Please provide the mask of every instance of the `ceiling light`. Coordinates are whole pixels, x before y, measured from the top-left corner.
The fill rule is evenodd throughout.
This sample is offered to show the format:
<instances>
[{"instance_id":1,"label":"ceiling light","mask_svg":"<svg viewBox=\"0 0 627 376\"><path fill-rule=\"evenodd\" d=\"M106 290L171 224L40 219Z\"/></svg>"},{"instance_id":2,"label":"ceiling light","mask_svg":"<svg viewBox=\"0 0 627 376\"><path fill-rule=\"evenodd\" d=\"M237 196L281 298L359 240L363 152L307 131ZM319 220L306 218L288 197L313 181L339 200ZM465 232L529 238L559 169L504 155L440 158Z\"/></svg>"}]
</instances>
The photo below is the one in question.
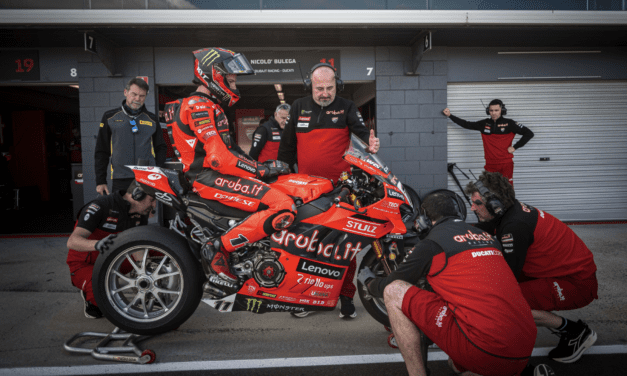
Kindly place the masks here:
<instances>
[{"instance_id":1,"label":"ceiling light","mask_svg":"<svg viewBox=\"0 0 627 376\"><path fill-rule=\"evenodd\" d=\"M283 99L282 101L281 99L280 104L285 104L286 103Z\"/></svg>"},{"instance_id":2,"label":"ceiling light","mask_svg":"<svg viewBox=\"0 0 627 376\"><path fill-rule=\"evenodd\" d=\"M274 86L277 92L281 92L282 90L282 85L280 84L274 84Z\"/></svg>"},{"instance_id":3,"label":"ceiling light","mask_svg":"<svg viewBox=\"0 0 627 376\"><path fill-rule=\"evenodd\" d=\"M277 93L277 94L280 100L284 100L284 93L280 92Z\"/></svg>"}]
</instances>

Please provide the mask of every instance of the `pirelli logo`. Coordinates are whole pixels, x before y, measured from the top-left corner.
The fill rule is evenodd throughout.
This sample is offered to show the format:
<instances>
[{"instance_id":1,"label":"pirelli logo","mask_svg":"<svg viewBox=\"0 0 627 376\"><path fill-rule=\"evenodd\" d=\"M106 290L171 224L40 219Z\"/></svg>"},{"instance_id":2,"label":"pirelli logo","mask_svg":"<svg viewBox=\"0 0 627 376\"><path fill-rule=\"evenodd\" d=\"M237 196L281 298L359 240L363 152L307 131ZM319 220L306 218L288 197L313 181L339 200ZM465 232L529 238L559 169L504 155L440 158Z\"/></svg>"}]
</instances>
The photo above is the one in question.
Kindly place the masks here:
<instances>
[{"instance_id":1,"label":"pirelli logo","mask_svg":"<svg viewBox=\"0 0 627 376\"><path fill-rule=\"evenodd\" d=\"M140 120L140 124L151 126L153 125L153 123L149 121Z\"/></svg>"}]
</instances>

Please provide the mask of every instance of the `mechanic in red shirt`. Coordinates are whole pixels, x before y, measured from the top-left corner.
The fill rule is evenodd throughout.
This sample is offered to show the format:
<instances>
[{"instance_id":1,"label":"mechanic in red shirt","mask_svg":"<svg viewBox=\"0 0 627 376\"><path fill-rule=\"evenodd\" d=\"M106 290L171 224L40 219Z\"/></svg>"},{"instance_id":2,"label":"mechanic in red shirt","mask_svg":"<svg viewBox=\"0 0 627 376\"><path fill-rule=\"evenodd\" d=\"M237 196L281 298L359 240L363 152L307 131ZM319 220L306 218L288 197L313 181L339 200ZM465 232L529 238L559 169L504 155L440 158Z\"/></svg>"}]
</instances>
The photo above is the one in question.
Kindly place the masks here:
<instances>
[{"instance_id":1,"label":"mechanic in red shirt","mask_svg":"<svg viewBox=\"0 0 627 376\"><path fill-rule=\"evenodd\" d=\"M514 166L513 159L513 155L516 150L524 146L535 135L530 129L519 123L513 120L502 117L508 113L502 101L498 99L493 99L486 110L486 113L491 117L475 122L469 122L452 115L448 107L442 112L454 122L464 128L481 132L484 150L484 156L486 163L484 170L491 172L498 172L508 178L509 182L513 185L513 172ZM522 135L518 142L512 146L513 140L516 134Z\"/></svg>"},{"instance_id":2,"label":"mechanic in red shirt","mask_svg":"<svg viewBox=\"0 0 627 376\"><path fill-rule=\"evenodd\" d=\"M569 363L577 361L596 341L598 335L580 320L576 322L554 314L550 311L570 310L584 307L591 303L597 296L598 285L596 275L596 267L592 253L578 236L565 224L546 212L516 200L514 189L500 173L483 172L476 183L470 182L464 191L471 197L472 203L471 209L476 213L480 221L477 227L494 234L503 247L505 259L519 282L522 291L531 308L536 325L546 327L557 333L561 337L558 346L549 352L549 357L558 362Z\"/></svg>"},{"instance_id":3,"label":"mechanic in red shirt","mask_svg":"<svg viewBox=\"0 0 627 376\"><path fill-rule=\"evenodd\" d=\"M239 99L239 92L236 88L237 75L254 74L253 70L245 56L223 48L207 48L195 51L195 83L199 85L196 91L186 98L167 103L164 115L176 149L176 153L183 165L183 171L197 193L203 198L217 201L227 206L253 213L218 239L210 241L211 252L202 254L212 269L224 282L219 284L222 289L233 293L236 289L237 277L230 272L229 253L246 244L255 242L275 232L289 227L293 222L296 212L295 204L289 196L257 179L271 177L290 172L288 166L278 161L257 162L247 155L235 144L230 135L228 121L221 106L233 106Z\"/></svg>"},{"instance_id":4,"label":"mechanic in red shirt","mask_svg":"<svg viewBox=\"0 0 627 376\"><path fill-rule=\"evenodd\" d=\"M297 163L299 173L324 177L336 183L344 171L350 173L350 166L342 157L349 144L351 132L356 135L369 145L371 154L378 152L380 143L373 130L369 132L358 109L352 101L336 96L337 92L342 90L343 84L332 64L321 63L313 66L305 83L306 90L311 92L311 96L298 99L292 104L289 120L283 132L277 159L286 162L291 166ZM356 260L352 259L340 295L340 318L356 318L356 312L353 301L356 288L352 281L356 268ZM299 317L307 316L310 312L303 312L294 314Z\"/></svg>"},{"instance_id":5,"label":"mechanic in red shirt","mask_svg":"<svg viewBox=\"0 0 627 376\"><path fill-rule=\"evenodd\" d=\"M273 117L266 122L260 125L255 131L253 135L253 144L250 150L249 155L254 159L260 162L264 162L268 160L275 160L277 159L279 147L283 130L288 119L291 106L287 104L280 104L276 109Z\"/></svg>"},{"instance_id":6,"label":"mechanic in red shirt","mask_svg":"<svg viewBox=\"0 0 627 376\"><path fill-rule=\"evenodd\" d=\"M450 191L439 191L426 196L421 207L421 214L418 220L420 231L428 231L426 237L410 251L398 268L385 277L376 277L367 267L361 270L357 278L373 297L383 297L394 334L410 375L426 375L425 366L421 358L420 330L450 357L449 364L456 373L477 374L484 376L520 375L527 365L535 343L537 331L530 308L521 291L503 256L500 244L489 234L464 222L461 208L464 204L462 198Z\"/></svg>"},{"instance_id":7,"label":"mechanic in red shirt","mask_svg":"<svg viewBox=\"0 0 627 376\"><path fill-rule=\"evenodd\" d=\"M68 251L67 262L70 270L72 284L81 290L81 295L84 301L84 313L87 318L101 318L102 314L98 307L94 298L92 284L92 273L97 256L108 249L117 233L141 225L146 225L149 215L156 205L155 199L147 195L133 182L129 186L127 191L116 191L110 195L100 196L86 205L80 212L74 229L67 242Z\"/></svg>"}]
</instances>

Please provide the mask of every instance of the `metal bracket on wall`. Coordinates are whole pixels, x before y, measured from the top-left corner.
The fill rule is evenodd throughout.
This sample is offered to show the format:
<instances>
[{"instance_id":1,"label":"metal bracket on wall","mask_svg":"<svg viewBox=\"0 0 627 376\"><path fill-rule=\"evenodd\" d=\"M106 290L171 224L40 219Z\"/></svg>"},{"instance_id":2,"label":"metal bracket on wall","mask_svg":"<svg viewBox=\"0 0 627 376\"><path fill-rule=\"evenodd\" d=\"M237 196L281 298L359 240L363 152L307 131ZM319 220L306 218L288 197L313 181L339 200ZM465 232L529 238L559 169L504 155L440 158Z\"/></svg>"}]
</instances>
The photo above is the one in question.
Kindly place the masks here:
<instances>
[{"instance_id":1,"label":"metal bracket on wall","mask_svg":"<svg viewBox=\"0 0 627 376\"><path fill-rule=\"evenodd\" d=\"M410 64L412 69L404 74L410 76L415 76L419 75L418 68L424 53L432 49L432 32L428 30L424 30L417 35L414 39L412 45L412 56Z\"/></svg>"}]
</instances>

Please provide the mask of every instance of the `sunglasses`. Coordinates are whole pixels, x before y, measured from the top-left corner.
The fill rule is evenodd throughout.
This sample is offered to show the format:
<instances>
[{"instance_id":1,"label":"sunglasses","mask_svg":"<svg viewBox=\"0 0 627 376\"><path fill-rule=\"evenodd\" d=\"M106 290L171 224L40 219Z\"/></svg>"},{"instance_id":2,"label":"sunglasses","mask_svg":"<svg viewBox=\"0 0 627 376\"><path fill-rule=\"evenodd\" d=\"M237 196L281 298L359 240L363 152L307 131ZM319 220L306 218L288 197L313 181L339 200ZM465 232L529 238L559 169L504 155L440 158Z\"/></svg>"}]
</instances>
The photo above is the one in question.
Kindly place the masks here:
<instances>
[{"instance_id":1,"label":"sunglasses","mask_svg":"<svg viewBox=\"0 0 627 376\"><path fill-rule=\"evenodd\" d=\"M475 200L471 202L477 206L481 206L485 204L481 201L479 200Z\"/></svg>"}]
</instances>

